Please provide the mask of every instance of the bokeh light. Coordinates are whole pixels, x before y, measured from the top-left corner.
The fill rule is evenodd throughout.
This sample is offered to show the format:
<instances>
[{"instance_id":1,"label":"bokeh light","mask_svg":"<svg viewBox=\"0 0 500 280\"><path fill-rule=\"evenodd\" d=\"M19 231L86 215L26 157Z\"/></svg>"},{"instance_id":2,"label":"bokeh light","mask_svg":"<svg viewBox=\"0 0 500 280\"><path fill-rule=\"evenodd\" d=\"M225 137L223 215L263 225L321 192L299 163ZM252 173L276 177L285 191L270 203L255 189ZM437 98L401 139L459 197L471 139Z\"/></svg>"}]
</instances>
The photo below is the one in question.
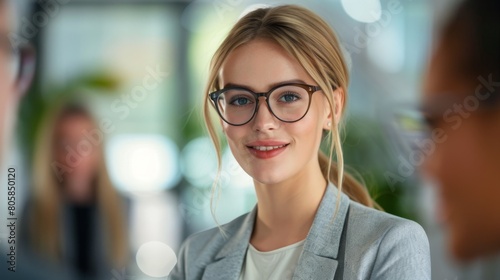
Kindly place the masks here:
<instances>
[{"instance_id":1,"label":"bokeh light","mask_svg":"<svg viewBox=\"0 0 500 280\"><path fill-rule=\"evenodd\" d=\"M341 0L342 5L346 13L352 18L360 22L369 23L378 21L380 19L382 12L381 8L381 4L379 0Z\"/></svg>"},{"instance_id":2,"label":"bokeh light","mask_svg":"<svg viewBox=\"0 0 500 280\"><path fill-rule=\"evenodd\" d=\"M177 262L177 258L173 250L167 245L161 242L156 241L152 241L142 245L139 249L137 253L136 258L137 264L142 271L146 274L153 277L164 277L168 276L174 267Z\"/></svg>"},{"instance_id":3,"label":"bokeh light","mask_svg":"<svg viewBox=\"0 0 500 280\"><path fill-rule=\"evenodd\" d=\"M106 155L108 160L111 179L116 186L122 190L131 192L158 191L173 187L180 179L180 174L178 164L178 149L173 141L161 135L119 135L110 139Z\"/></svg>"}]
</instances>

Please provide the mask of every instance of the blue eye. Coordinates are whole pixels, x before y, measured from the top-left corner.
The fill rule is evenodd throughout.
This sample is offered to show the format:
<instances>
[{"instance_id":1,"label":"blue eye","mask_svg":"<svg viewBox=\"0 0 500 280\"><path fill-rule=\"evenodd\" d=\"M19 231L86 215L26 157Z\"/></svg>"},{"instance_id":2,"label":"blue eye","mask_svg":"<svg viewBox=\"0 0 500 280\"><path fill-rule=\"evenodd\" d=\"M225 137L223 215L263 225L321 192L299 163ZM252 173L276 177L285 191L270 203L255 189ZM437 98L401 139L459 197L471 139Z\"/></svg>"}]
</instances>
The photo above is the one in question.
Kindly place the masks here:
<instances>
[{"instance_id":1,"label":"blue eye","mask_svg":"<svg viewBox=\"0 0 500 280\"><path fill-rule=\"evenodd\" d=\"M300 99L300 96L295 93L291 92L285 92L284 95L283 93L279 99L279 101L283 102L288 103L296 101Z\"/></svg>"},{"instance_id":2,"label":"blue eye","mask_svg":"<svg viewBox=\"0 0 500 280\"><path fill-rule=\"evenodd\" d=\"M230 103L231 105L240 106L244 106L252 103L253 102L249 99L245 97L236 97L232 99Z\"/></svg>"}]
</instances>

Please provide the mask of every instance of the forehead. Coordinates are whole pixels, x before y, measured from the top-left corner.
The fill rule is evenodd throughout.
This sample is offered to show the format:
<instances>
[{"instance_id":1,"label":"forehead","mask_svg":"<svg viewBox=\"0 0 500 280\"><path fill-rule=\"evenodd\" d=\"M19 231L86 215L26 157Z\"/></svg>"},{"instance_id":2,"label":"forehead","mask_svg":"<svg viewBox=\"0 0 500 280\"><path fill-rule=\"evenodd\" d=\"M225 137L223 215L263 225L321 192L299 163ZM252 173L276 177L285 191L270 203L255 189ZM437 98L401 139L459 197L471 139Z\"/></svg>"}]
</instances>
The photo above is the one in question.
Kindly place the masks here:
<instances>
[{"instance_id":1,"label":"forehead","mask_svg":"<svg viewBox=\"0 0 500 280\"><path fill-rule=\"evenodd\" d=\"M284 81L293 80L301 80L307 83L313 83L312 79L303 68L297 60L277 44L268 40L262 40L258 39L245 44L237 48L228 56L221 69L220 76L224 87L228 83L245 86L255 91L266 91L273 85Z\"/></svg>"},{"instance_id":2,"label":"forehead","mask_svg":"<svg viewBox=\"0 0 500 280\"><path fill-rule=\"evenodd\" d=\"M464 95L474 90L477 82L474 76L468 71L466 66L469 53L469 49L458 41L450 40L441 40L432 55L425 77L424 88L424 98L427 99L443 95Z\"/></svg>"}]
</instances>

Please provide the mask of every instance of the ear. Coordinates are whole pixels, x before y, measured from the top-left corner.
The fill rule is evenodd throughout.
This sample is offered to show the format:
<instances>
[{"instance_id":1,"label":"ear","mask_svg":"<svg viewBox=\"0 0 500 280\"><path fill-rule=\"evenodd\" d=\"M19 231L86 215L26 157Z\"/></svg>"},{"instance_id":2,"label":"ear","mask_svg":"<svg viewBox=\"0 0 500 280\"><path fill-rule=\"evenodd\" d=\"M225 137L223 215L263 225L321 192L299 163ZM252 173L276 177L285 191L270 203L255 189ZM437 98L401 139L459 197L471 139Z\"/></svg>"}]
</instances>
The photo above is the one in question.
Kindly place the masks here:
<instances>
[{"instance_id":1,"label":"ear","mask_svg":"<svg viewBox=\"0 0 500 280\"><path fill-rule=\"evenodd\" d=\"M332 100L333 104L333 113L332 111L329 102L325 102L325 109L327 113L327 117L324 122L323 128L326 130L331 130L334 124L336 126L339 124L343 109L344 105L344 93L342 89L341 88L337 88L334 92L333 90L333 96Z\"/></svg>"}]
</instances>

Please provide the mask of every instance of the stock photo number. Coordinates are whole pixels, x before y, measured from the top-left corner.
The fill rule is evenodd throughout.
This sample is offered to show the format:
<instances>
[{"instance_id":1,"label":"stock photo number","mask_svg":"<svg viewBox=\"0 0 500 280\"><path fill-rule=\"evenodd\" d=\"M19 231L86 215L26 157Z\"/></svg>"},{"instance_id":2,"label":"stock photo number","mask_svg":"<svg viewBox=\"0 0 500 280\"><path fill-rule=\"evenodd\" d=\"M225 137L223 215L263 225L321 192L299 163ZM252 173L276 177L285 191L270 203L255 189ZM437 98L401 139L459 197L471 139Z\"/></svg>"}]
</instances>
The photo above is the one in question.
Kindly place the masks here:
<instances>
[{"instance_id":1,"label":"stock photo number","mask_svg":"<svg viewBox=\"0 0 500 280\"><path fill-rule=\"evenodd\" d=\"M13 166L7 169L7 216L6 225L8 229L7 249L7 258L8 270L12 272L16 272L16 224L17 220L16 213L16 170Z\"/></svg>"}]
</instances>

